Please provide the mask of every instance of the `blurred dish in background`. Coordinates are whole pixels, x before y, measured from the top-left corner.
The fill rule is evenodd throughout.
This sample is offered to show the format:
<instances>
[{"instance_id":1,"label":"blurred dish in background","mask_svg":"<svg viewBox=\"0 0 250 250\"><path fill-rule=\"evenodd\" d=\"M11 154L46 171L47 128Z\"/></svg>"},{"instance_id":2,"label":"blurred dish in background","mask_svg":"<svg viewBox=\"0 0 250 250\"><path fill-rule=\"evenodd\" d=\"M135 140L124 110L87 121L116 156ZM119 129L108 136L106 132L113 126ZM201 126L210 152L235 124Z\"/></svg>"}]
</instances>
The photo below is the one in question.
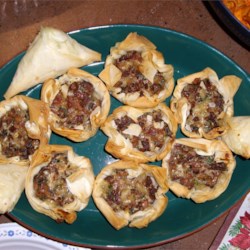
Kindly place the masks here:
<instances>
[{"instance_id":1,"label":"blurred dish in background","mask_svg":"<svg viewBox=\"0 0 250 250\"><path fill-rule=\"evenodd\" d=\"M227 28L229 32L233 34L236 39L245 45L249 48L250 46L250 0L223 0L221 1L208 1L209 6L210 6L217 17Z\"/></svg>"},{"instance_id":2,"label":"blurred dish in background","mask_svg":"<svg viewBox=\"0 0 250 250\"><path fill-rule=\"evenodd\" d=\"M250 29L250 0L223 0L223 3L233 14L241 23L249 29Z\"/></svg>"}]
</instances>

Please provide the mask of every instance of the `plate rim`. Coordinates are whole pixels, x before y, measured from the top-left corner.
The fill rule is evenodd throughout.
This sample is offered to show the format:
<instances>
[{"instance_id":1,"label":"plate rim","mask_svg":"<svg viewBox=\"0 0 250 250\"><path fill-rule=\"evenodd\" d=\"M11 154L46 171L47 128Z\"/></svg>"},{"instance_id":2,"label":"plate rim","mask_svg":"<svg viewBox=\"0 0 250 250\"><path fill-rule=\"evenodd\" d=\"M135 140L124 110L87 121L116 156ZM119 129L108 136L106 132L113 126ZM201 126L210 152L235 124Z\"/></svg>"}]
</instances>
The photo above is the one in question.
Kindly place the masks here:
<instances>
[{"instance_id":1,"label":"plate rim","mask_svg":"<svg viewBox=\"0 0 250 250\"><path fill-rule=\"evenodd\" d=\"M216 16L214 17L218 22L219 20L219 24L223 24L224 28L225 28L232 38L248 49L249 49L250 45L250 36L249 38L250 33L250 29L249 29L242 23L238 19L222 1L218 0L213 0L215 1L207 1L206 3L210 8L211 6L212 14Z\"/></svg>"},{"instance_id":2,"label":"plate rim","mask_svg":"<svg viewBox=\"0 0 250 250\"><path fill-rule=\"evenodd\" d=\"M33 242L37 244L35 245L45 245L48 247L53 247L53 250L61 250L62 248L66 250L81 250L76 246L72 246L65 244L66 243L56 241L50 238L45 237L40 234L38 234L32 230L28 229L24 227L18 223L14 222L6 222L8 223L4 223L0 224L0 248L1 250L1 246L2 240L4 240L5 246L9 241L13 241L14 239L19 245L21 241L26 240L25 242L31 243ZM13 235L9 235L8 232L5 236L4 231L5 230L9 232L9 231L13 231ZM87 247L86 250L88 250Z\"/></svg>"}]
</instances>

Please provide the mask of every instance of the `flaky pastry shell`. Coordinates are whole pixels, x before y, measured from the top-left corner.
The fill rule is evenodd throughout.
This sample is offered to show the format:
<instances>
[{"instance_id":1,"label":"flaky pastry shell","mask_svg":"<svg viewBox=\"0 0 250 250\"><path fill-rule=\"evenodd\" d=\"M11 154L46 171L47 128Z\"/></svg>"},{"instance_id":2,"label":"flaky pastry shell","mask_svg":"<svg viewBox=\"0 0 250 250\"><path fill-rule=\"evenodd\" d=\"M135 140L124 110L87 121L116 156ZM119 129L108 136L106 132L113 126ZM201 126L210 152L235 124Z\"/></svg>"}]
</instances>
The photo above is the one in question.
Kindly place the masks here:
<instances>
[{"instance_id":1,"label":"flaky pastry shell","mask_svg":"<svg viewBox=\"0 0 250 250\"><path fill-rule=\"evenodd\" d=\"M236 76L232 75L224 76L223 78L219 79L215 71L208 67L203 70L199 72L186 76L177 80L177 84L174 90L170 105L171 110L173 111L177 121L181 126L181 131L187 136L191 138L199 138L214 139L220 136L226 132L227 128L225 121L228 117L232 117L234 113L233 98L237 91L241 83L241 79ZM193 82L196 78L205 79L209 79L223 97L224 103L223 112L216 118L222 120L220 126L214 128L207 132L201 127L199 128L197 133L189 129L186 125L186 121L188 116L190 112L191 106L185 97L182 97L182 91L184 87Z\"/></svg>"},{"instance_id":2,"label":"flaky pastry shell","mask_svg":"<svg viewBox=\"0 0 250 250\"><path fill-rule=\"evenodd\" d=\"M157 166L143 164L130 161L124 161L120 160L122 161L117 161L105 166L97 176L95 182L92 196L96 205L101 212L113 227L118 230L126 226L140 228L147 227L149 223L153 221L159 217L165 210L167 206L168 200L165 194L168 190L168 187L166 181L166 174L165 169ZM155 195L156 198L153 204L152 204L144 210L140 210L133 214L131 214L127 211L114 211L112 208L104 198L103 195L104 191L103 186L104 179L112 174L116 170L126 170L128 173L128 178L132 179L143 173L150 175L154 178L158 185L158 189Z\"/></svg>"},{"instance_id":3,"label":"flaky pastry shell","mask_svg":"<svg viewBox=\"0 0 250 250\"><path fill-rule=\"evenodd\" d=\"M47 215L58 222L62 222L64 221L70 224L76 220L76 212L83 210L87 206L92 193L94 181L94 175L91 162L87 157L76 155L70 146L60 145L47 145L39 149L32 159L31 165L28 171L25 183L25 190L27 198L33 209L40 213ZM75 169L65 176L65 184L69 194L75 197L71 201L61 205L54 202L51 198L46 195L41 200L36 194L34 187L34 181L39 172L46 168L56 154L65 153L67 156L67 160L69 167L64 171L70 171L71 166ZM44 187L43 183L37 183L42 192ZM62 178L62 174L59 174L57 178L52 182L55 182ZM49 171L47 180L54 177ZM55 167L59 170L58 164ZM50 190L53 190L50 185ZM60 196L66 195L65 193ZM63 189L60 186L59 189Z\"/></svg>"},{"instance_id":4,"label":"flaky pastry shell","mask_svg":"<svg viewBox=\"0 0 250 250\"><path fill-rule=\"evenodd\" d=\"M230 117L227 121L228 127L227 133L225 133L222 137L222 139L232 151L236 154L248 159L250 158L250 116L237 116L235 117Z\"/></svg>"},{"instance_id":5,"label":"flaky pastry shell","mask_svg":"<svg viewBox=\"0 0 250 250\"><path fill-rule=\"evenodd\" d=\"M134 32L131 32L123 41L115 43L115 46L110 49L110 55L106 58L104 70L98 76L106 83L107 87L111 94L117 99L124 104L135 107L141 108L145 108L154 107L161 102L171 95L174 87L173 70L172 65L165 64L163 55L158 51L156 50L156 46L144 36L141 36ZM122 74L121 70L114 65L114 61L119 58L125 54L130 51L136 51L142 53L142 62L139 69L140 73L147 79L152 83L155 76L157 72L162 73L165 81L163 90L162 90L157 94L150 95L149 91L144 91L142 96L138 91L134 93L122 93L119 87L114 86L121 78Z\"/></svg>"},{"instance_id":6,"label":"flaky pastry shell","mask_svg":"<svg viewBox=\"0 0 250 250\"><path fill-rule=\"evenodd\" d=\"M38 84L43 82L48 79L57 77L65 73L71 67L80 67L101 60L101 54L79 43L63 31L50 27L42 27L40 31L31 44L19 63L12 81L4 96L7 99Z\"/></svg>"},{"instance_id":7,"label":"flaky pastry shell","mask_svg":"<svg viewBox=\"0 0 250 250\"><path fill-rule=\"evenodd\" d=\"M108 136L108 140L105 146L106 151L113 155L114 157L125 160L131 160L139 162L153 162L157 160L161 160L167 153L170 150L172 142L174 141L177 130L177 124L172 112L165 103L160 103L159 105L153 108L141 109L128 106L121 106L114 110L111 115L110 114L105 122L101 127L101 130ZM132 142L127 138L124 137L123 134L118 131L117 126L115 122L116 119L122 119L122 117L127 116L135 121L135 124L133 124L126 129L127 133L138 137L142 134L142 130L137 119L141 116L147 113L151 114L155 111L159 111L162 115L162 122L153 122L153 126L156 130L162 126L162 123L166 123L168 126L173 136L166 136L163 143L162 147L147 151L141 151L133 146ZM154 138L157 140L160 138Z\"/></svg>"},{"instance_id":8,"label":"flaky pastry shell","mask_svg":"<svg viewBox=\"0 0 250 250\"><path fill-rule=\"evenodd\" d=\"M25 180L28 168L28 166L21 166L17 164L10 164L6 163L4 164L0 164L0 180L1 178L0 187L0 214L3 214L7 212L11 212L14 208L20 197L24 189Z\"/></svg>"},{"instance_id":9,"label":"flaky pastry shell","mask_svg":"<svg viewBox=\"0 0 250 250\"><path fill-rule=\"evenodd\" d=\"M23 110L28 110L30 120L25 123L25 128L27 131L29 137L33 139L38 139L40 142L39 147L48 143L50 138L51 132L50 127L48 123L49 111L49 107L45 102L22 95L18 95L8 100L5 100L0 103L0 118L6 114L10 110L13 108L18 107ZM30 157L33 155L29 155L28 159L22 159L18 156L8 157L2 153L2 148L0 145L0 164L3 163L5 164L10 163L21 165L28 166L30 162ZM22 147L26 147L26 145Z\"/></svg>"},{"instance_id":10,"label":"flaky pastry shell","mask_svg":"<svg viewBox=\"0 0 250 250\"><path fill-rule=\"evenodd\" d=\"M61 119L58 115L50 111L49 122L51 126L52 131L75 142L80 142L85 141L91 137L95 135L100 126L106 119L108 115L110 108L110 96L106 87L102 81L98 78L91 74L83 70L75 68L70 68L68 72L58 79L49 79L43 84L41 95L41 99L47 103L51 106L54 99L60 90L66 98L70 86L73 82L84 81L89 82L94 88L95 95L98 95L101 100L101 105L95 108L91 113L89 118L90 120L90 127L87 128L83 125L78 125L72 128L60 125L59 123Z\"/></svg>"},{"instance_id":11,"label":"flaky pastry shell","mask_svg":"<svg viewBox=\"0 0 250 250\"><path fill-rule=\"evenodd\" d=\"M162 167L167 169L167 180L170 190L172 191L179 197L190 199L197 203L203 203L207 201L212 200L216 198L222 194L227 188L229 184L234 170L236 166L236 162L231 151L230 150L223 141L215 139L213 140L209 140L201 138L183 138L179 139L176 139L172 146L171 150L162 161ZM214 156L215 162L224 162L226 165L226 171L223 171L219 177L215 186L211 187L204 185L199 185L195 186L191 189L189 189L185 186L176 181L172 180L170 173L169 164L169 160L173 149L176 144L181 144L193 148L198 155L205 156ZM179 169L180 172L181 174L181 170Z\"/></svg>"}]
</instances>

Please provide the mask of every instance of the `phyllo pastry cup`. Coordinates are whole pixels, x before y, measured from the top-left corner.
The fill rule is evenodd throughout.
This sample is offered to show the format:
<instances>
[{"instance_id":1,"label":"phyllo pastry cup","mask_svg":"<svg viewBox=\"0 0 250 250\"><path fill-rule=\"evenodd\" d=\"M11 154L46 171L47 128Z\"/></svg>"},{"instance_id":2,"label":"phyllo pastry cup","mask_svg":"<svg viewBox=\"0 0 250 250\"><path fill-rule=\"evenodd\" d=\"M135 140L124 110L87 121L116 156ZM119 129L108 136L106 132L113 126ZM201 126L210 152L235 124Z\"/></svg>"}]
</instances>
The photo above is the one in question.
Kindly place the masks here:
<instances>
[{"instance_id":1,"label":"phyllo pastry cup","mask_svg":"<svg viewBox=\"0 0 250 250\"><path fill-rule=\"evenodd\" d=\"M30 158L40 146L48 143L50 138L51 132L49 125L48 126L49 109L47 104L41 101L23 95L19 95L7 100L0 102L0 163L10 163L29 166Z\"/></svg>"},{"instance_id":2,"label":"phyllo pastry cup","mask_svg":"<svg viewBox=\"0 0 250 250\"><path fill-rule=\"evenodd\" d=\"M105 146L106 151L113 155L114 157L126 160L131 160L139 162L153 162L157 160L161 160L171 148L171 144L175 139L177 128L177 124L171 111L163 102L154 108L141 109L128 106L121 106L114 110L112 114L107 119L105 123L101 126L101 130L108 136L108 140Z\"/></svg>"},{"instance_id":3,"label":"phyllo pastry cup","mask_svg":"<svg viewBox=\"0 0 250 250\"><path fill-rule=\"evenodd\" d=\"M177 85L174 90L170 105L171 109L174 113L177 121L181 126L182 132L187 136L193 138L199 138L214 139L226 133L227 125L225 121L228 117L232 117L234 113L233 99L241 83L241 79L233 75L224 76L223 78L219 79L215 71L210 68L206 68L199 72L189 75L177 80Z\"/></svg>"},{"instance_id":4,"label":"phyllo pastry cup","mask_svg":"<svg viewBox=\"0 0 250 250\"><path fill-rule=\"evenodd\" d=\"M124 40L115 44L115 46L110 49L110 55L107 56L104 69L98 76L105 82L110 93L117 99L124 104L135 107L144 108L154 107L171 95L174 87L173 70L172 65L166 64L162 53L156 50L156 46L145 37L134 32L129 34Z\"/></svg>"},{"instance_id":5,"label":"phyllo pastry cup","mask_svg":"<svg viewBox=\"0 0 250 250\"><path fill-rule=\"evenodd\" d=\"M209 140L201 138L197 139L185 138L176 139L172 146L171 150L162 161L162 165L167 171L167 178L169 189L175 193L179 197L190 199L197 203L202 203L216 198L222 194L227 188L229 184L236 165L236 162L232 153L225 143L220 140Z\"/></svg>"},{"instance_id":6,"label":"phyllo pastry cup","mask_svg":"<svg viewBox=\"0 0 250 250\"><path fill-rule=\"evenodd\" d=\"M42 100L49 104L50 108L50 114L49 121L52 131L75 142L80 142L85 141L96 134L100 126L106 119L108 115L110 107L110 96L104 83L100 79L89 73L80 69L72 68L69 71L58 79L48 79L44 84L42 88L41 97Z\"/></svg>"},{"instance_id":7,"label":"phyllo pastry cup","mask_svg":"<svg viewBox=\"0 0 250 250\"><path fill-rule=\"evenodd\" d=\"M76 220L77 216L77 212L83 210L88 204L93 189L94 179L94 175L90 161L87 157L76 155L71 147L63 145L47 145L37 151L32 160L31 165L28 171L25 186L26 195L31 206L38 212L46 215L58 222L66 222L70 224Z\"/></svg>"},{"instance_id":8,"label":"phyllo pastry cup","mask_svg":"<svg viewBox=\"0 0 250 250\"><path fill-rule=\"evenodd\" d=\"M101 212L113 227L118 230L126 226L140 228L147 227L148 224L160 217L167 207L168 199L165 194L169 190L166 181L166 171L161 167L128 161L117 161L104 167L96 178L93 191L93 196L95 204Z\"/></svg>"}]
</instances>

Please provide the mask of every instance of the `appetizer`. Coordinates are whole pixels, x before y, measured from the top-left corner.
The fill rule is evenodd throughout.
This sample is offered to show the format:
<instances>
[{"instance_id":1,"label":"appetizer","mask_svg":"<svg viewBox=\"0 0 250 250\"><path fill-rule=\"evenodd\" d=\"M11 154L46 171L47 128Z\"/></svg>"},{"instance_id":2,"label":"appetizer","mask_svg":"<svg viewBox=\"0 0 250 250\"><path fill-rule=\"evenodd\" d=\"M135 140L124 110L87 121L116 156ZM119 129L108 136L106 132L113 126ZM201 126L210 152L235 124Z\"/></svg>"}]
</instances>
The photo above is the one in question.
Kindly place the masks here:
<instances>
[{"instance_id":1,"label":"appetizer","mask_svg":"<svg viewBox=\"0 0 250 250\"><path fill-rule=\"evenodd\" d=\"M88 203L93 190L94 176L91 163L89 159L83 156L79 156L73 152L72 147L61 145L46 145L38 150L32 159L30 167L28 171L25 183L25 189L27 198L33 209L52 218L53 219L58 222L65 222L72 224L77 218L76 212L84 209Z\"/></svg>"},{"instance_id":2,"label":"appetizer","mask_svg":"<svg viewBox=\"0 0 250 250\"><path fill-rule=\"evenodd\" d=\"M227 145L234 153L243 157L247 159L250 159L250 116L238 116L236 117L232 117L227 120L227 121L229 128L227 131L227 133L222 136L222 139Z\"/></svg>"},{"instance_id":3,"label":"appetizer","mask_svg":"<svg viewBox=\"0 0 250 250\"><path fill-rule=\"evenodd\" d=\"M4 96L7 99L38 84L43 82L49 78L54 78L63 74L71 67L80 67L101 60L101 54L82 45L65 33L63 31L49 27L43 27L33 41L19 63L12 81Z\"/></svg>"},{"instance_id":4,"label":"appetizer","mask_svg":"<svg viewBox=\"0 0 250 250\"><path fill-rule=\"evenodd\" d=\"M17 164L11 164L5 163L7 164L0 164L0 180L1 178L0 186L0 214L3 214L7 212L11 212L15 206L19 199L24 189L25 180L28 168L28 166L21 166Z\"/></svg>"},{"instance_id":5,"label":"appetizer","mask_svg":"<svg viewBox=\"0 0 250 250\"><path fill-rule=\"evenodd\" d=\"M110 96L106 87L102 81L98 78L85 71L75 68L71 68L69 71L58 79L48 79L44 84L42 88L41 97L42 100L49 104L50 108L50 114L49 121L52 131L69 139L76 142L80 142L85 141L96 134L97 131L100 126L106 119L108 115L110 107Z\"/></svg>"},{"instance_id":6,"label":"appetizer","mask_svg":"<svg viewBox=\"0 0 250 250\"><path fill-rule=\"evenodd\" d=\"M128 106L121 106L114 110L112 114L107 119L105 123L101 126L101 130L109 137L105 147L106 151L113 155L114 157L126 160L133 160L139 162L152 162L163 158L171 148L171 143L174 141L177 129L177 124L171 110L163 102L154 108L140 109Z\"/></svg>"},{"instance_id":7,"label":"appetizer","mask_svg":"<svg viewBox=\"0 0 250 250\"><path fill-rule=\"evenodd\" d=\"M103 168L96 178L92 196L97 207L113 227L118 230L126 226L140 228L146 227L151 222L159 217L164 211L167 205L168 200L165 194L168 190L168 187L166 181L166 174L165 169L156 166L152 166L140 163L140 164L130 161L119 161L109 164Z\"/></svg>"},{"instance_id":8,"label":"appetizer","mask_svg":"<svg viewBox=\"0 0 250 250\"><path fill-rule=\"evenodd\" d=\"M177 80L177 85L173 93L170 105L171 109L174 113L177 121L181 126L182 132L187 136L193 138L199 138L214 139L226 133L227 127L225 120L229 117L233 116L234 112L233 103L233 98L237 91L241 83L241 79L234 75L226 76L219 80L217 74L210 68L205 68L204 70L187 76Z\"/></svg>"},{"instance_id":9,"label":"appetizer","mask_svg":"<svg viewBox=\"0 0 250 250\"><path fill-rule=\"evenodd\" d=\"M114 47L111 47L110 54L106 59L104 70L98 75L106 84L111 94L121 102L127 105L140 108L145 108L154 107L171 95L174 87L173 70L173 66L165 64L163 56L160 52L156 50L156 46L146 38L135 33L131 33L121 42L116 43Z\"/></svg>"},{"instance_id":10,"label":"appetizer","mask_svg":"<svg viewBox=\"0 0 250 250\"><path fill-rule=\"evenodd\" d=\"M0 186L0 213L4 213L12 211L19 199L24 189L24 184L27 171L31 158L41 145L47 144L49 140L51 132L47 122L49 113L49 108L44 102L24 96L16 96L11 99L0 102L0 180L1 178Z\"/></svg>"},{"instance_id":11,"label":"appetizer","mask_svg":"<svg viewBox=\"0 0 250 250\"><path fill-rule=\"evenodd\" d=\"M182 138L180 139L176 139L172 146L171 150L162 161L162 165L167 171L167 177L169 188L172 191L179 197L191 199L197 203L202 203L216 198L224 192L228 186L236 164L236 162L230 150L222 140L209 140L201 138L196 139L186 138Z\"/></svg>"},{"instance_id":12,"label":"appetizer","mask_svg":"<svg viewBox=\"0 0 250 250\"><path fill-rule=\"evenodd\" d=\"M49 108L47 104L41 101L26 96L18 95L8 100L2 101L0 104L0 163L10 163L29 166L30 158L40 146L49 142L51 131L48 124Z\"/></svg>"}]
</instances>

